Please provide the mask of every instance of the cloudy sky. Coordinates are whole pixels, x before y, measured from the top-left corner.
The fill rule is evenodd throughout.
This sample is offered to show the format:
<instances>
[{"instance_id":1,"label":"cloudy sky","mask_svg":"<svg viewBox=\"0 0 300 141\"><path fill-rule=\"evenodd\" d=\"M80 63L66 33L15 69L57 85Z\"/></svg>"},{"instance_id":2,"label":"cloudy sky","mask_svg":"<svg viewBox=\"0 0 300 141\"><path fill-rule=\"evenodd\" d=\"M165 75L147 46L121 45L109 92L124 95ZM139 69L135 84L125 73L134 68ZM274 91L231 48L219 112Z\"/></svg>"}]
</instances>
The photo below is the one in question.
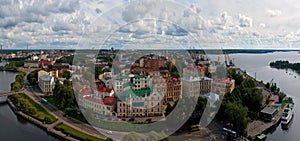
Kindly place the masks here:
<instances>
[{"instance_id":1,"label":"cloudy sky","mask_svg":"<svg viewBox=\"0 0 300 141\"><path fill-rule=\"evenodd\" d=\"M127 0L31 0L0 0L0 42L4 47L4 49L25 49L27 45L32 49L47 49L62 48L66 49L99 48L175 48L257 48L280 49L300 49L300 3L295 0L212 0L188 0L184 1L180 0L141 0L139 1Z\"/></svg>"}]
</instances>

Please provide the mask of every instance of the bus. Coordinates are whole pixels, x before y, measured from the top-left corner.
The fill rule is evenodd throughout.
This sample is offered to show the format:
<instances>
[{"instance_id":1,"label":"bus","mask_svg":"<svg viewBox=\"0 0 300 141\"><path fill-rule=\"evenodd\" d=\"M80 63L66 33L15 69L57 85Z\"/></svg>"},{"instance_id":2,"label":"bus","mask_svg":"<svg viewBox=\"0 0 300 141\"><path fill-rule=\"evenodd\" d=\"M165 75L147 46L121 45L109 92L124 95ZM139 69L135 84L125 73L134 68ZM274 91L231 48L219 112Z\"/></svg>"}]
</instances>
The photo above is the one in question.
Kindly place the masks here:
<instances>
[{"instance_id":1,"label":"bus","mask_svg":"<svg viewBox=\"0 0 300 141\"><path fill-rule=\"evenodd\" d=\"M43 104L47 104L49 102L45 99L43 97L41 101Z\"/></svg>"},{"instance_id":2,"label":"bus","mask_svg":"<svg viewBox=\"0 0 300 141\"><path fill-rule=\"evenodd\" d=\"M228 129L227 128L223 128L222 130L222 134L225 136L229 137L233 139L236 139L238 136L236 132Z\"/></svg>"},{"instance_id":3,"label":"bus","mask_svg":"<svg viewBox=\"0 0 300 141\"><path fill-rule=\"evenodd\" d=\"M200 130L199 127L200 129L200 125L198 124L194 125L191 126L191 131L196 131Z\"/></svg>"}]
</instances>

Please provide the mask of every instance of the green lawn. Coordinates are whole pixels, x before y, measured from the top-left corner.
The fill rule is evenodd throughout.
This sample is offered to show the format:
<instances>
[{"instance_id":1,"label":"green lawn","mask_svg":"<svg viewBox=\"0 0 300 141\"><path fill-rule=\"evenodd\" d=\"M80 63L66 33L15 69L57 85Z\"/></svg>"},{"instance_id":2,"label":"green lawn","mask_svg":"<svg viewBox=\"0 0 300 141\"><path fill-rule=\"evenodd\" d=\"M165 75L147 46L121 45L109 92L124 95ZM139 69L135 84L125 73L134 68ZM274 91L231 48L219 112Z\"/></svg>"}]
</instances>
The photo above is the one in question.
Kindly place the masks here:
<instances>
[{"instance_id":1,"label":"green lawn","mask_svg":"<svg viewBox=\"0 0 300 141\"><path fill-rule=\"evenodd\" d=\"M55 98L52 96L40 96L43 98L47 100L48 102L49 103L56 107L57 108L62 111L69 116L78 120L85 123L88 123L86 119L85 118L82 113L79 112L77 108L62 108L59 106L58 105Z\"/></svg>"},{"instance_id":2,"label":"green lawn","mask_svg":"<svg viewBox=\"0 0 300 141\"><path fill-rule=\"evenodd\" d=\"M55 129L60 131L66 134L70 135L70 136L80 140L84 140L97 141L105 141L105 140L97 138L93 136L86 134L74 129L74 128L71 127L62 123L59 124L54 127Z\"/></svg>"},{"instance_id":3,"label":"green lawn","mask_svg":"<svg viewBox=\"0 0 300 141\"><path fill-rule=\"evenodd\" d=\"M19 110L29 115L42 122L44 122L44 121L48 124L54 123L57 119L42 107L37 103L35 102L29 97L23 93L19 93L21 94L16 94L8 97L12 100L18 111Z\"/></svg>"}]
</instances>

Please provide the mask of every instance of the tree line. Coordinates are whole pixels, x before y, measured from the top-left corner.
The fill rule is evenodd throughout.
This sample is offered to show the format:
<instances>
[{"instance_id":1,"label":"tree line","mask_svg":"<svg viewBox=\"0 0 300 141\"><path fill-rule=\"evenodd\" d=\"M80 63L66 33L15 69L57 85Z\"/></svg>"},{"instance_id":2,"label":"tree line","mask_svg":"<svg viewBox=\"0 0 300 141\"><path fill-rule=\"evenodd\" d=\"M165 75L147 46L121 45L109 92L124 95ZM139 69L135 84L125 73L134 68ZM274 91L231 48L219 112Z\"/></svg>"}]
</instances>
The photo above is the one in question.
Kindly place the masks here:
<instances>
[{"instance_id":1,"label":"tree line","mask_svg":"<svg viewBox=\"0 0 300 141\"><path fill-rule=\"evenodd\" d=\"M236 80L236 86L232 93L229 92L224 95L224 98L219 111L216 117L231 129L235 131L239 134L242 135L246 135L248 131L246 131L248 123L252 120L259 118L259 114L262 108L262 102L263 98L262 93L256 86L255 82L251 79L247 77L243 78L243 76L234 72L229 75L229 76L234 79Z\"/></svg>"},{"instance_id":2,"label":"tree line","mask_svg":"<svg viewBox=\"0 0 300 141\"><path fill-rule=\"evenodd\" d=\"M26 72L22 71L19 71L15 78L15 81L11 83L11 90L12 90L16 91L22 89L24 84L24 79L26 75Z\"/></svg>"},{"instance_id":3,"label":"tree line","mask_svg":"<svg viewBox=\"0 0 300 141\"><path fill-rule=\"evenodd\" d=\"M274 68L281 69L290 69L294 70L298 72L300 72L300 63L290 63L289 61L285 60L278 60L280 61L271 62L269 65Z\"/></svg>"}]
</instances>

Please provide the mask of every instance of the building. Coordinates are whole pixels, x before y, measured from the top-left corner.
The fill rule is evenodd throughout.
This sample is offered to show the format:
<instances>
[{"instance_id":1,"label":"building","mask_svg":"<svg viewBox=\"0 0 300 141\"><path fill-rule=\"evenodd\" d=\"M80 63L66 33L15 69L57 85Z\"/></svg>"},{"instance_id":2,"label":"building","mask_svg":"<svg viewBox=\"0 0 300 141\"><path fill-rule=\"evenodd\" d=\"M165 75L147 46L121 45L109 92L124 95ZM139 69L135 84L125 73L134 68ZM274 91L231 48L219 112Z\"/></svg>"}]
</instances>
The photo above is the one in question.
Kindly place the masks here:
<instances>
[{"instance_id":1,"label":"building","mask_svg":"<svg viewBox=\"0 0 300 141\"><path fill-rule=\"evenodd\" d=\"M201 77L199 83L200 81L200 86L199 84L200 90L200 95L205 95L203 94L210 93L212 90L212 83L213 79L206 77Z\"/></svg>"},{"instance_id":2,"label":"building","mask_svg":"<svg viewBox=\"0 0 300 141\"><path fill-rule=\"evenodd\" d=\"M274 107L270 106L265 107L263 110L261 110L260 114L261 118L265 121L270 121L268 122L273 121L273 119L278 113L278 109Z\"/></svg>"},{"instance_id":3,"label":"building","mask_svg":"<svg viewBox=\"0 0 300 141\"><path fill-rule=\"evenodd\" d=\"M54 63L52 67L53 69L62 70L60 69L67 70L68 70L70 65L67 63Z\"/></svg>"},{"instance_id":4,"label":"building","mask_svg":"<svg viewBox=\"0 0 300 141\"><path fill-rule=\"evenodd\" d=\"M188 66L184 68L183 67L183 72L182 77L188 78L189 77L199 77L200 75L201 70L203 70L203 67L199 66Z\"/></svg>"},{"instance_id":5,"label":"building","mask_svg":"<svg viewBox=\"0 0 300 141\"><path fill-rule=\"evenodd\" d=\"M164 97L166 102L174 102L178 100L181 96L181 80L179 78L173 77L169 77L165 78L166 80L167 88L167 92L165 96Z\"/></svg>"},{"instance_id":6,"label":"building","mask_svg":"<svg viewBox=\"0 0 300 141\"><path fill-rule=\"evenodd\" d=\"M151 85L150 76L151 75L141 74L131 74L129 75L130 79L130 82L133 84L135 85L131 88L134 90L137 90L148 87Z\"/></svg>"},{"instance_id":7,"label":"building","mask_svg":"<svg viewBox=\"0 0 300 141\"><path fill-rule=\"evenodd\" d=\"M200 89L199 85L200 77L194 77L186 78L184 77L180 80L182 80L182 96L185 97L198 97L200 93Z\"/></svg>"},{"instance_id":8,"label":"building","mask_svg":"<svg viewBox=\"0 0 300 141\"><path fill-rule=\"evenodd\" d=\"M83 99L83 105L81 105L83 108L87 109L91 109L94 113L96 117L105 117L114 116L115 114L114 109L115 111L116 100L117 99L113 97L109 97L109 96L102 99L92 98L94 97L89 96L85 96Z\"/></svg>"},{"instance_id":9,"label":"building","mask_svg":"<svg viewBox=\"0 0 300 141\"><path fill-rule=\"evenodd\" d=\"M24 63L24 67L27 68L39 68L39 63L36 61L25 61Z\"/></svg>"},{"instance_id":10,"label":"building","mask_svg":"<svg viewBox=\"0 0 300 141\"><path fill-rule=\"evenodd\" d=\"M234 90L235 86L235 80L230 78L220 78L222 79L217 79L213 80L212 85L212 92L223 95L227 93L228 92L232 92Z\"/></svg>"},{"instance_id":11,"label":"building","mask_svg":"<svg viewBox=\"0 0 300 141\"><path fill-rule=\"evenodd\" d=\"M54 78L54 77L48 75L44 75L40 77L39 78L39 83L38 83L40 88L44 94L50 95L52 94L52 90L53 90L55 85Z\"/></svg>"},{"instance_id":12,"label":"building","mask_svg":"<svg viewBox=\"0 0 300 141\"><path fill-rule=\"evenodd\" d=\"M128 84L130 83L130 79L128 75L127 77L126 75L124 76L119 76L118 78L114 78L112 82L113 88L116 94L119 94L124 93L125 90L129 90L130 88L130 86Z\"/></svg>"},{"instance_id":13,"label":"building","mask_svg":"<svg viewBox=\"0 0 300 141\"><path fill-rule=\"evenodd\" d=\"M197 97L201 95L205 94L212 91L212 79L207 77L192 77L192 76L188 78L184 77L180 80L182 80L182 95L184 96L193 97Z\"/></svg>"},{"instance_id":14,"label":"building","mask_svg":"<svg viewBox=\"0 0 300 141\"><path fill-rule=\"evenodd\" d=\"M116 98L108 93L111 89L105 89L105 87L98 88L102 91L99 93L97 93L98 89L95 89L88 87L78 91L78 97L77 95L78 101L78 105L82 108L87 109L91 109L96 117L104 117L115 116L116 104Z\"/></svg>"},{"instance_id":15,"label":"building","mask_svg":"<svg viewBox=\"0 0 300 141\"><path fill-rule=\"evenodd\" d=\"M133 117L147 117L162 116L163 114L163 110L162 103L163 97L161 93L157 91L150 92L149 90L141 90L127 91L122 95L118 98L117 105L117 117L126 117L124 118Z\"/></svg>"},{"instance_id":16,"label":"building","mask_svg":"<svg viewBox=\"0 0 300 141\"><path fill-rule=\"evenodd\" d=\"M46 68L46 66L51 65L52 65L52 61L47 60L43 60L43 59L39 61L39 64L41 68Z\"/></svg>"},{"instance_id":17,"label":"building","mask_svg":"<svg viewBox=\"0 0 300 141\"><path fill-rule=\"evenodd\" d=\"M156 70L157 70L161 67L166 67L165 60L165 58L163 57L151 57L153 58L149 58L144 60L144 64L143 64L145 68L150 68ZM140 62L139 66L141 64Z\"/></svg>"},{"instance_id":18,"label":"building","mask_svg":"<svg viewBox=\"0 0 300 141\"><path fill-rule=\"evenodd\" d=\"M58 70L55 70L51 69L53 70L47 69L49 70L42 70L38 71L38 78L40 78L40 77L45 75L52 76L55 78L58 78Z\"/></svg>"},{"instance_id":19,"label":"building","mask_svg":"<svg viewBox=\"0 0 300 141\"><path fill-rule=\"evenodd\" d=\"M153 77L152 80L153 82L152 83L153 87L153 91L157 91L162 93L163 96L165 96L167 92L167 82L165 78L159 77Z\"/></svg>"}]
</instances>

